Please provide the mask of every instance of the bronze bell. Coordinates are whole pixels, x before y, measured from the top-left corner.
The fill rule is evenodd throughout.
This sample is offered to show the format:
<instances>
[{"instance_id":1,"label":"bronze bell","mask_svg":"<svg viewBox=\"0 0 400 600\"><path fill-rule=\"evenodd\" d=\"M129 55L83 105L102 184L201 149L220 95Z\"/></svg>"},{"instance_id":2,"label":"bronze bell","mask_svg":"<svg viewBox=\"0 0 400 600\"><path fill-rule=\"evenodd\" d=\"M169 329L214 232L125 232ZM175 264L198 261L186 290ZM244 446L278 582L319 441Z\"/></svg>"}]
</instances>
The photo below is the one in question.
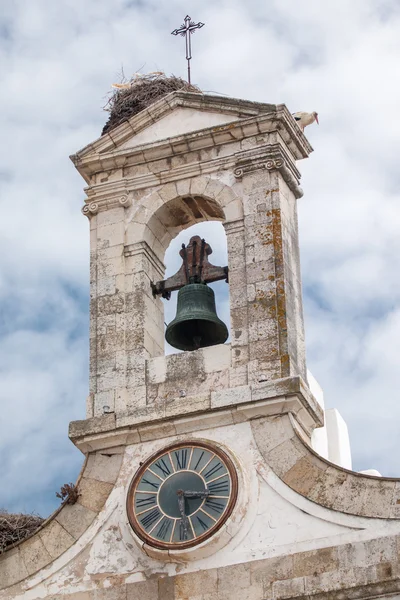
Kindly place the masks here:
<instances>
[{"instance_id":1,"label":"bronze bell","mask_svg":"<svg viewBox=\"0 0 400 600\"><path fill-rule=\"evenodd\" d=\"M177 308L177 313L175 318L167 327L165 336L168 343L172 346L180 350L191 351L199 348L211 346L223 343L228 339L228 331L226 325L218 317L216 312L215 297L214 291L204 283L189 283L180 289L178 293Z\"/></svg>"}]
</instances>

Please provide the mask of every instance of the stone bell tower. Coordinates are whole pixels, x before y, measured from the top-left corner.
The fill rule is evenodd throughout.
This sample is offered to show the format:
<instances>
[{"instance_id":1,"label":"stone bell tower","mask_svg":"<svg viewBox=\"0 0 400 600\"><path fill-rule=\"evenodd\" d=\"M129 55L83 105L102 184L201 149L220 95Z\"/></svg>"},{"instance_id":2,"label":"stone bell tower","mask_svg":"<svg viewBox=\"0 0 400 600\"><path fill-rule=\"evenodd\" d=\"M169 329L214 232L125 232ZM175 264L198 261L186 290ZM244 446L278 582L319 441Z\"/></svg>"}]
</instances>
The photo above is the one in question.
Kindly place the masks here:
<instances>
[{"instance_id":1,"label":"stone bell tower","mask_svg":"<svg viewBox=\"0 0 400 600\"><path fill-rule=\"evenodd\" d=\"M90 370L90 393L83 432L92 437L97 430L113 435L125 428L142 423L162 423L164 428L170 427L171 419L184 413L208 420L226 407L267 415L290 411L307 437L321 422L321 411L307 388L296 202L302 195L296 161L307 157L311 147L284 105L277 106L187 92L176 92L164 98L73 156L72 160L88 184L83 212L90 220L91 251ZM152 293L152 285L164 278L164 253L177 232L205 220L217 220L223 223L227 235L231 324L230 343L189 353L164 356L164 322L162 301ZM75 443L81 444L79 433L75 425L71 431Z\"/></svg>"},{"instance_id":2,"label":"stone bell tower","mask_svg":"<svg viewBox=\"0 0 400 600\"><path fill-rule=\"evenodd\" d=\"M400 480L362 475L327 461L309 445L313 430L323 424L323 410L309 390L306 373L296 203L302 194L296 163L311 151L309 143L284 105L262 104L183 91L167 95L102 136L71 158L87 183L84 214L89 217L91 242L90 385L86 419L70 423L70 438L86 457L74 491L34 534L0 556L0 600L282 600L392 598L400 592ZM164 322L162 296L197 277L209 281L228 277L231 319L230 342L202 347L198 340L205 332L190 337L197 349L164 355ZM195 223L210 220L222 221L228 241L228 265L206 265L210 248L195 236L183 252L183 270L165 280L163 260L166 248L177 233ZM185 345L186 329L177 333L179 343ZM214 342L226 338L223 325Z\"/></svg>"}]
</instances>

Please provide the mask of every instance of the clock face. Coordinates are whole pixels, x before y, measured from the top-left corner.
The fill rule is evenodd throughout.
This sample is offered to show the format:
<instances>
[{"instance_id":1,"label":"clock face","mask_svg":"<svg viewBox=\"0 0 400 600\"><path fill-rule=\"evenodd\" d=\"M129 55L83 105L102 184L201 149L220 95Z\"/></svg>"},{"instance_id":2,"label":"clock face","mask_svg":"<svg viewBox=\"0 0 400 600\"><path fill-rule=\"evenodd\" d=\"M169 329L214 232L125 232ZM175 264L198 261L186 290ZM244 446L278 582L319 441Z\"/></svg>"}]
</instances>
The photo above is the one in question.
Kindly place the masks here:
<instances>
[{"instance_id":1,"label":"clock face","mask_svg":"<svg viewBox=\"0 0 400 600\"><path fill-rule=\"evenodd\" d=\"M143 464L131 482L127 500L127 510L130 523L138 536L149 544L158 548L187 548L202 542L218 530L231 514L237 497L237 475L232 462L224 452L208 444L202 443L180 443L163 450L152 457Z\"/></svg>"}]
</instances>

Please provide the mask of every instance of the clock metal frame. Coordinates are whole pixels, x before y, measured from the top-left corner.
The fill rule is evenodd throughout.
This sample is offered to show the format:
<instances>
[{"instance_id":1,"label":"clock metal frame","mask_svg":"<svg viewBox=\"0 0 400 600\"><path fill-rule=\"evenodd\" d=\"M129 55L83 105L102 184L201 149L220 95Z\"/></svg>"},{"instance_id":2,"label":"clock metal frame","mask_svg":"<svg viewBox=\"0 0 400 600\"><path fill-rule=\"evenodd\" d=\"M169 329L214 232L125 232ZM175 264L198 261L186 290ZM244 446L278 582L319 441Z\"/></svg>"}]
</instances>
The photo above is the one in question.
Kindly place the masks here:
<instances>
[{"instance_id":1,"label":"clock metal frame","mask_svg":"<svg viewBox=\"0 0 400 600\"><path fill-rule=\"evenodd\" d=\"M128 490L126 507L129 522L136 535L144 542L153 547L164 550L179 550L193 547L203 542L213 536L226 522L232 513L236 503L238 494L238 477L236 469L230 457L222 450L218 447L210 443L199 440L187 440L187 441L176 443L163 448L150 456L139 468L133 477ZM231 485L231 491L227 505L220 519L209 529L203 534L193 539L177 542L163 542L154 538L147 533L140 524L135 513L135 498L136 490L141 481L142 477L148 468L159 458L167 453L186 447L200 448L213 453L223 462L229 474ZM164 514L160 506L157 505L158 509ZM188 470L191 473L196 471Z\"/></svg>"}]
</instances>

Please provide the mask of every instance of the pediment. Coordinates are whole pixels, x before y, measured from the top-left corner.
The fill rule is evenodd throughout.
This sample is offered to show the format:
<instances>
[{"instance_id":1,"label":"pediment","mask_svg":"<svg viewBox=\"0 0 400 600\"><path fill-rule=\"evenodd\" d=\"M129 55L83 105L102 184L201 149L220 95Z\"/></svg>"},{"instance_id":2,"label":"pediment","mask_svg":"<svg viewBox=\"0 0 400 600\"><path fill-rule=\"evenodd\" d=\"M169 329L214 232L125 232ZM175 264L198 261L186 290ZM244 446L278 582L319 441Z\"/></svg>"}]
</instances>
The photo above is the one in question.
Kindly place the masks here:
<instances>
[{"instance_id":1,"label":"pediment","mask_svg":"<svg viewBox=\"0 0 400 600\"><path fill-rule=\"evenodd\" d=\"M296 124L285 105L259 103L227 97L182 91L176 91L167 95L139 113L128 119L70 157L75 166L87 183L93 183L92 177L98 173L112 169L124 167L129 157L129 164L139 164L205 148L243 139L259 134L277 132L279 125L279 135L287 145L295 161L306 157L313 150L307 140Z\"/></svg>"},{"instance_id":2,"label":"pediment","mask_svg":"<svg viewBox=\"0 0 400 600\"><path fill-rule=\"evenodd\" d=\"M198 93L177 91L167 95L150 106L113 129L70 157L75 164L92 156L159 142L189 133L194 134L198 131L222 125L276 111L276 105L252 102L236 99L202 94Z\"/></svg>"},{"instance_id":3,"label":"pediment","mask_svg":"<svg viewBox=\"0 0 400 600\"><path fill-rule=\"evenodd\" d=\"M154 123L147 126L138 133L134 135L121 145L121 148L127 148L134 147L144 144L157 142L165 139L198 131L203 129L233 122L238 120L238 116L223 112L215 112L203 111L193 108L179 106L170 112L164 115Z\"/></svg>"}]
</instances>

